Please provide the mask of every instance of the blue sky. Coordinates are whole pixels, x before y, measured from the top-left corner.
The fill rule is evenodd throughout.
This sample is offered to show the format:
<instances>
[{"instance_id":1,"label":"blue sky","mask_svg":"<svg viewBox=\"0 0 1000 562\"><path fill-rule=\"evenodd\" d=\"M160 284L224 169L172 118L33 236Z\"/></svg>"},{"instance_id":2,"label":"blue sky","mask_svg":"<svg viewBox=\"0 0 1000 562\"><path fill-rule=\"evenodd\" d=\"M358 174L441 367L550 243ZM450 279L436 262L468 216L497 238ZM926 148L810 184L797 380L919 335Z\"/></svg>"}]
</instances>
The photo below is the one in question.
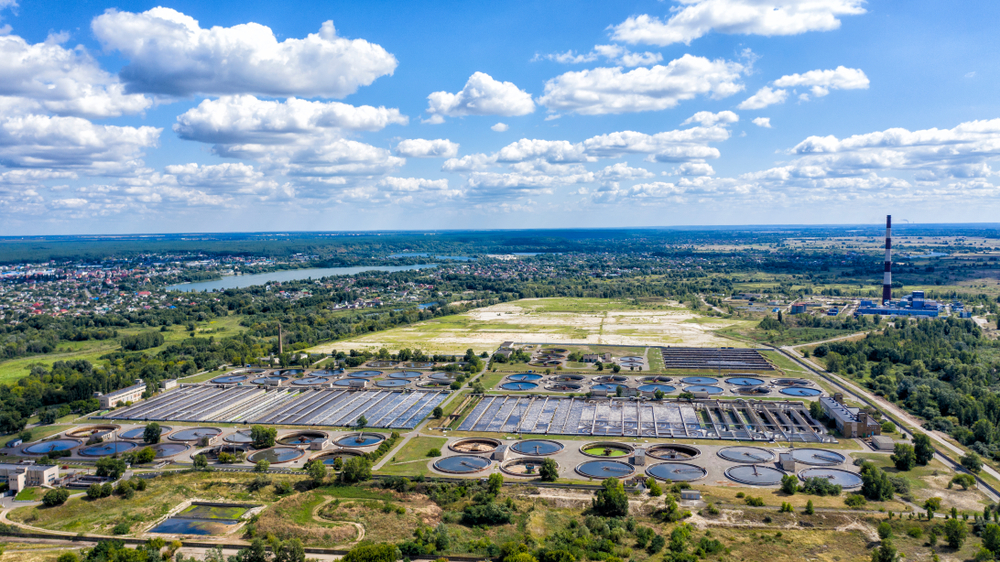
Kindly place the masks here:
<instances>
[{"instance_id":1,"label":"blue sky","mask_svg":"<svg viewBox=\"0 0 1000 562\"><path fill-rule=\"evenodd\" d=\"M1000 209L994 169L1000 148L996 38L986 22L998 21L1000 4L985 2L936 3L845 0L668 0L661 2L177 2L171 3L43 2L0 0L0 234L640 226L877 222L886 214L914 222L994 222Z\"/></svg>"}]
</instances>

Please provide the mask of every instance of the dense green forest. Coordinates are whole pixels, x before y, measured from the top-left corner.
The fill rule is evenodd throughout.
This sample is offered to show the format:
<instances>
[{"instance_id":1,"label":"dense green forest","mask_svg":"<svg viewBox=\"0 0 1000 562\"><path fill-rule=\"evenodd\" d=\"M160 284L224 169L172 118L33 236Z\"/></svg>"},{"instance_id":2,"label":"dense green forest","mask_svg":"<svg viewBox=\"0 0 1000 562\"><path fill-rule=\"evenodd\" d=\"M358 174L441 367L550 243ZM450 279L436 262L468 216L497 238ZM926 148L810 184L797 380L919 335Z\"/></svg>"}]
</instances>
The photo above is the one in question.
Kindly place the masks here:
<instances>
[{"instance_id":1,"label":"dense green forest","mask_svg":"<svg viewBox=\"0 0 1000 562\"><path fill-rule=\"evenodd\" d=\"M869 388L926 420L929 428L945 431L981 455L1000 461L1000 397L997 392L1000 381L1000 342L985 338L981 330L972 320L949 318L917 320L897 319L894 324L859 341L834 342L817 347L813 354L824 359L829 370L863 380Z\"/></svg>"}]
</instances>

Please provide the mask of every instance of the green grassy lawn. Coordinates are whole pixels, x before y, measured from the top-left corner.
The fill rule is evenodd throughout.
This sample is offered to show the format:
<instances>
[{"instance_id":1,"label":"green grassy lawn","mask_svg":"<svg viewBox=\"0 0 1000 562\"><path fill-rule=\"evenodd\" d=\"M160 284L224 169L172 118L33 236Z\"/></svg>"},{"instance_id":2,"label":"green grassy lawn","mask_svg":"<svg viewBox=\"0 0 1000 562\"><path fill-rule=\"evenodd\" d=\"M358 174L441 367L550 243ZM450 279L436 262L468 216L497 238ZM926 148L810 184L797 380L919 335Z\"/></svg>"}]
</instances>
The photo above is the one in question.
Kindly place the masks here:
<instances>
[{"instance_id":1,"label":"green grassy lawn","mask_svg":"<svg viewBox=\"0 0 1000 562\"><path fill-rule=\"evenodd\" d=\"M16 495L15 500L20 501L40 501L44 491L40 488L34 487L30 487L22 490Z\"/></svg>"},{"instance_id":2,"label":"green grassy lawn","mask_svg":"<svg viewBox=\"0 0 1000 562\"><path fill-rule=\"evenodd\" d=\"M376 472L379 474L409 476L426 475L432 474L426 463L434 458L426 456L430 450L436 448L443 452L447 438L427 437L416 437L408 441L404 447L391 458L389 462Z\"/></svg>"}]
</instances>

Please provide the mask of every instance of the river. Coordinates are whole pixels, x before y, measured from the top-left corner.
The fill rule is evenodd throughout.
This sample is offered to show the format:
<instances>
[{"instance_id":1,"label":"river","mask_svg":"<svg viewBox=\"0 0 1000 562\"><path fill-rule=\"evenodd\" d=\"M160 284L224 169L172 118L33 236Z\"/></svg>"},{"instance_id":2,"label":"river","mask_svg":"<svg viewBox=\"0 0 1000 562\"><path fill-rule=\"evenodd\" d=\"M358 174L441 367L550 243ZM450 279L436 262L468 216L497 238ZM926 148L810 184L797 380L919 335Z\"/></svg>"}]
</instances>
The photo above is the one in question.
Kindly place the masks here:
<instances>
[{"instance_id":1,"label":"river","mask_svg":"<svg viewBox=\"0 0 1000 562\"><path fill-rule=\"evenodd\" d=\"M265 284L272 281L283 282L312 278L318 279L323 277L349 275L370 271L398 272L434 267L438 264L424 264L420 265L396 266L365 266L284 270L267 273L231 276L217 280L179 284L166 287L166 290L176 290L185 292L221 290L236 288L243 288Z\"/></svg>"}]
</instances>

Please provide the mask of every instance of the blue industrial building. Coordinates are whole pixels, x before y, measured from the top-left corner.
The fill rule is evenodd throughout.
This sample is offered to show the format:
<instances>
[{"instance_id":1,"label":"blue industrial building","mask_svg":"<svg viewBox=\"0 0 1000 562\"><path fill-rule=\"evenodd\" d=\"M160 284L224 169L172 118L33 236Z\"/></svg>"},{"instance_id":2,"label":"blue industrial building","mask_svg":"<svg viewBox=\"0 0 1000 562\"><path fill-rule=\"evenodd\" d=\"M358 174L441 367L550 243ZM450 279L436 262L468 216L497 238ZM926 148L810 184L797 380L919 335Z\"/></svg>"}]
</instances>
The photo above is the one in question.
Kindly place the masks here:
<instances>
[{"instance_id":1,"label":"blue industrial building","mask_svg":"<svg viewBox=\"0 0 1000 562\"><path fill-rule=\"evenodd\" d=\"M885 306L878 306L869 300L862 300L855 315L911 316L938 317L943 306L936 301L924 299L924 291L913 291L911 294L895 302L891 301Z\"/></svg>"}]
</instances>

